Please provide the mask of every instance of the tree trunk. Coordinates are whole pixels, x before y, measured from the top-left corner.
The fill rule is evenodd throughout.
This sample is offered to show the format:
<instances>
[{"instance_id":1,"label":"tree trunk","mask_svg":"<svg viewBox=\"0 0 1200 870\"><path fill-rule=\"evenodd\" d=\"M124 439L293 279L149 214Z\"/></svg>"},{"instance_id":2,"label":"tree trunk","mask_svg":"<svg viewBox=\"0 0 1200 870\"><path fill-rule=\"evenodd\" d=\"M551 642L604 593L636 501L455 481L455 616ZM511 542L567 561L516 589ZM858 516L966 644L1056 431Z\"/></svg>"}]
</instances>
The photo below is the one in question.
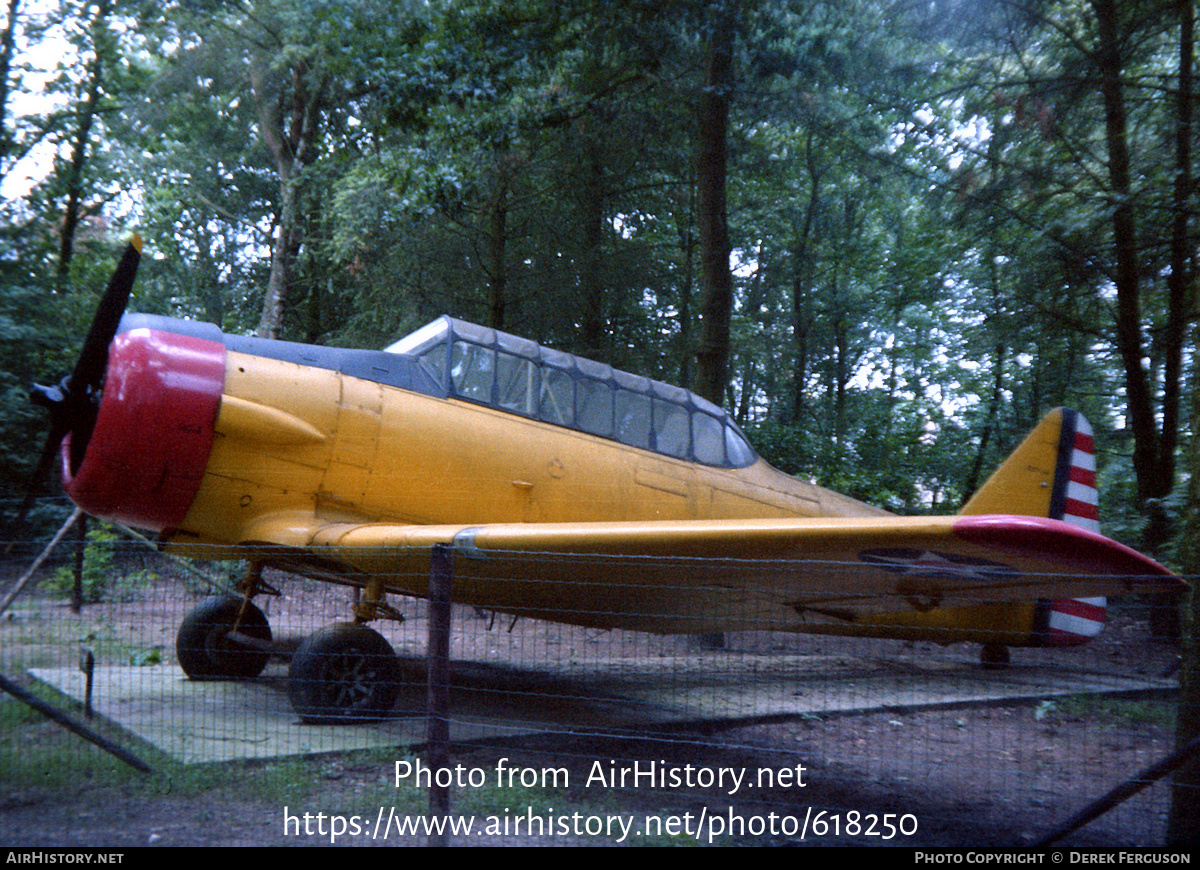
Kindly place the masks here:
<instances>
[{"instance_id":1,"label":"tree trunk","mask_svg":"<svg viewBox=\"0 0 1200 870\"><path fill-rule=\"evenodd\" d=\"M309 81L312 74L306 63L300 61L291 69L289 87L284 87L277 81L270 81L257 60L250 67L251 84L260 123L260 131L273 157L279 181L280 200L272 249L271 268L257 336L277 339L281 333L294 273L294 265L302 240L297 203L299 176L310 160L319 125L323 83Z\"/></svg>"},{"instance_id":2,"label":"tree trunk","mask_svg":"<svg viewBox=\"0 0 1200 870\"><path fill-rule=\"evenodd\" d=\"M730 335L733 295L726 190L728 154L727 148L728 120L732 86L733 16L729 2L716 15L708 46L704 92L701 96L698 115L697 194L698 235L701 254L701 281L699 339L697 355L695 392L717 405L724 405L726 387L729 381ZM693 635L693 644L701 648L724 648L726 638L720 633Z\"/></svg>"},{"instance_id":3,"label":"tree trunk","mask_svg":"<svg viewBox=\"0 0 1200 870\"><path fill-rule=\"evenodd\" d=\"M1193 133L1193 100L1194 10L1191 2L1180 0L1179 83L1176 103L1175 148L1176 161L1173 200L1174 215L1172 229L1170 274L1168 280L1169 301L1165 340L1162 441L1160 451L1162 461L1172 463L1168 466L1170 477L1174 476L1174 457L1177 449L1182 373L1182 353L1192 300L1188 297L1194 275L1193 246L1189 235L1193 182L1191 159L1191 141Z\"/></svg>"},{"instance_id":4,"label":"tree trunk","mask_svg":"<svg viewBox=\"0 0 1200 870\"><path fill-rule=\"evenodd\" d=\"M729 379L729 349L733 288L731 271L726 191L727 169L727 131L732 82L733 21L727 7L718 15L709 41L704 92L701 97L698 118L697 203L699 240L701 248L701 278L700 331L695 390L700 395L718 405L724 404L726 386Z\"/></svg>"},{"instance_id":5,"label":"tree trunk","mask_svg":"<svg viewBox=\"0 0 1200 870\"><path fill-rule=\"evenodd\" d=\"M583 298L582 335L585 356L598 359L604 358L602 346L606 332L604 321L604 286L601 267L602 259L604 208L604 182L603 169L597 146L590 132L585 131L581 156L582 162L580 200L582 228L582 248L580 260L580 287Z\"/></svg>"},{"instance_id":6,"label":"tree trunk","mask_svg":"<svg viewBox=\"0 0 1200 870\"><path fill-rule=\"evenodd\" d=\"M296 230L295 188L292 182L290 169L280 164L280 203L272 249L271 265L261 318L256 332L257 336L274 339L280 337L292 278L293 253L298 247L298 234Z\"/></svg>"},{"instance_id":7,"label":"tree trunk","mask_svg":"<svg viewBox=\"0 0 1200 870\"><path fill-rule=\"evenodd\" d=\"M1122 85L1123 62L1116 0L1093 0L1099 43L1095 55L1104 107L1109 182L1114 205L1111 220L1115 259L1114 281L1117 292L1116 337L1124 371L1128 412L1134 437L1133 461L1140 503L1164 497L1170 492L1173 481L1173 457L1162 455L1148 376L1143 364L1145 354L1141 329L1140 283L1137 230L1132 192L1127 116Z\"/></svg>"},{"instance_id":8,"label":"tree trunk","mask_svg":"<svg viewBox=\"0 0 1200 870\"><path fill-rule=\"evenodd\" d=\"M987 451L992 433L996 426L1003 397L1004 376L1006 355L1008 347L997 326L997 339L993 349L993 384L986 417L980 435L980 443L968 478L963 487L962 504L967 503L978 487L982 474ZM1002 316L1003 307L1000 290L1000 274L994 253L990 258L991 288L993 315L998 321Z\"/></svg>"},{"instance_id":9,"label":"tree trunk","mask_svg":"<svg viewBox=\"0 0 1200 870\"><path fill-rule=\"evenodd\" d=\"M488 326L495 329L504 329L508 290L507 256L509 197L510 186L506 154L502 151L496 160L497 168L494 191L488 214L489 228L487 237L488 249Z\"/></svg>"},{"instance_id":10,"label":"tree trunk","mask_svg":"<svg viewBox=\"0 0 1200 870\"><path fill-rule=\"evenodd\" d=\"M1105 128L1111 195L1114 201L1112 224L1116 262L1117 313L1116 336L1125 376L1127 408L1134 436L1133 462L1140 506L1146 518L1140 547L1154 557L1172 536L1172 522L1162 503L1174 487L1186 286L1186 259L1178 264L1179 270L1170 281L1161 409L1163 423L1160 433L1154 406L1150 376L1142 364L1145 354L1141 329L1140 275L1126 113L1122 83L1124 61L1117 0L1093 0L1099 43L1095 56L1105 110ZM1150 616L1154 635L1161 637L1178 637L1178 630L1174 618L1176 603L1155 602ZM1190 132L1190 99L1181 93L1176 115L1185 134ZM1176 196L1187 196L1187 189L1176 186ZM1186 213L1181 212L1183 230L1186 235Z\"/></svg>"},{"instance_id":11,"label":"tree trunk","mask_svg":"<svg viewBox=\"0 0 1200 870\"><path fill-rule=\"evenodd\" d=\"M688 207L684 210L685 214L684 223L679 229L680 250L683 256L682 277L679 302L679 318L680 328L679 341L680 359L678 383L684 385L691 385L693 381L693 357L691 351L692 327L691 305L694 288L696 238L695 227L695 215L696 187L694 178L688 177L686 187L688 194Z\"/></svg>"},{"instance_id":12,"label":"tree trunk","mask_svg":"<svg viewBox=\"0 0 1200 870\"><path fill-rule=\"evenodd\" d=\"M69 269L82 210L83 188L83 176L89 153L91 132L97 115L104 74L105 41L104 34L112 4L106 0L98 6L88 27L94 54L88 67L87 93L77 108L77 122L71 149L71 157L66 184L67 199L60 231L59 257L57 271L58 277L65 277Z\"/></svg>"},{"instance_id":13,"label":"tree trunk","mask_svg":"<svg viewBox=\"0 0 1200 870\"><path fill-rule=\"evenodd\" d=\"M817 167L812 154L814 138L811 132L808 138L808 156L807 165L811 188L802 226L793 251L792 327L795 358L793 377L792 405L790 417L792 425L801 425L805 419L810 336L815 322L811 294L815 273L812 238L820 200L821 180L825 170Z\"/></svg>"},{"instance_id":14,"label":"tree trunk","mask_svg":"<svg viewBox=\"0 0 1200 870\"><path fill-rule=\"evenodd\" d=\"M737 408L734 414L735 420L739 425L744 425L748 419L755 392L758 387L756 380L758 363L765 362L771 358L767 355L767 360L755 360L756 354L748 352L744 359ZM768 268L768 255L760 244L756 252L757 267L746 291L746 311L758 312L764 307L766 300L765 276ZM769 380L764 372L764 379Z\"/></svg>"},{"instance_id":15,"label":"tree trunk","mask_svg":"<svg viewBox=\"0 0 1200 870\"><path fill-rule=\"evenodd\" d=\"M1181 278L1185 273L1189 279L1184 288L1186 301L1194 312L1200 307L1194 295L1189 298L1186 291L1193 270L1189 255L1174 246L1175 242L1186 241L1187 207L1190 203L1190 170L1179 171L1189 166L1194 52L1194 11L1191 0L1179 0L1180 34L1180 68L1177 140L1177 179L1175 191L1177 211L1172 256L1172 279L1178 266ZM1176 722L1176 745L1182 747L1200 735L1200 596L1193 581L1191 594L1185 600L1180 696ZM1200 845L1200 760L1194 757L1174 773L1167 837L1168 846ZM1182 557L1184 573L1193 577L1200 573L1200 440L1194 437L1191 450L1189 497ZM1191 432L1200 434L1200 371L1193 370L1192 379ZM1200 326L1193 326L1193 348L1200 348Z\"/></svg>"},{"instance_id":16,"label":"tree trunk","mask_svg":"<svg viewBox=\"0 0 1200 870\"><path fill-rule=\"evenodd\" d=\"M995 365L992 394L989 400L987 413L980 436L980 443L968 478L963 487L962 504L966 503L978 488L991 436L996 424L1003 395L1004 370L1007 345L1002 341L998 341L993 350Z\"/></svg>"},{"instance_id":17,"label":"tree trunk","mask_svg":"<svg viewBox=\"0 0 1200 870\"><path fill-rule=\"evenodd\" d=\"M4 178L7 157L13 141L7 127L7 114L9 81L15 46L15 36L19 14L19 0L9 0L7 16L3 31L0 35L0 182Z\"/></svg>"},{"instance_id":18,"label":"tree trunk","mask_svg":"<svg viewBox=\"0 0 1200 870\"><path fill-rule=\"evenodd\" d=\"M846 386L849 379L849 332L846 306L840 304L841 286L840 273L835 273L832 280L832 291L836 308L832 324L833 356L832 412L831 429L834 441L838 449L838 461L841 462L846 440Z\"/></svg>"}]
</instances>

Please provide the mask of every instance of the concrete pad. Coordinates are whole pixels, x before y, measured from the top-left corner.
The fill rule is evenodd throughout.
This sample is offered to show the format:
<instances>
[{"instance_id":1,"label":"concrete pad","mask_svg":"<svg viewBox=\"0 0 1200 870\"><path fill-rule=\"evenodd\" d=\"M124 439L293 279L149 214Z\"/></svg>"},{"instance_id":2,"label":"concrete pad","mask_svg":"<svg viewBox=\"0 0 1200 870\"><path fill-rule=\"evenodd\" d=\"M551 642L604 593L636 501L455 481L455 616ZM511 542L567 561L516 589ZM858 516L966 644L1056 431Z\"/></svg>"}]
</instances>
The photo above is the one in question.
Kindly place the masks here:
<instances>
[{"instance_id":1,"label":"concrete pad","mask_svg":"<svg viewBox=\"0 0 1200 870\"><path fill-rule=\"evenodd\" d=\"M818 655L712 652L542 664L536 667L456 661L452 666L451 739L460 742L566 730L634 731L689 726L716 727L798 717L843 715L883 709L908 710L1033 701L1074 694L1139 694L1177 689L1175 681L1099 674L1033 665L986 672L973 662L910 657L887 660ZM92 705L95 712L186 764L417 745L425 741L425 680L423 659L400 657L404 683L395 717L381 722L328 726L302 724L291 708L286 691L286 666L273 663L261 678L245 682L192 682L175 665L95 668ZM31 675L82 704L86 679L78 669L31 669Z\"/></svg>"}]
</instances>

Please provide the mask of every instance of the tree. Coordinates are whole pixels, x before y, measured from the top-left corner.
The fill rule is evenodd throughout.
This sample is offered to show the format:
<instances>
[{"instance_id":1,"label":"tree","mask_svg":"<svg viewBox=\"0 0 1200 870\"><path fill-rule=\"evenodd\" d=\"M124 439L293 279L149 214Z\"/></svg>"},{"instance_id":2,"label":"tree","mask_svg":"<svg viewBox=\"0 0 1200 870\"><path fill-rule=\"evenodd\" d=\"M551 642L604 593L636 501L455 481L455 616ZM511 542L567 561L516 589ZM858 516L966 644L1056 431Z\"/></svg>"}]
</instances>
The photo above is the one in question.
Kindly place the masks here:
<instances>
[{"instance_id":1,"label":"tree","mask_svg":"<svg viewBox=\"0 0 1200 870\"><path fill-rule=\"evenodd\" d=\"M733 50L739 3L732 1L717 5L708 24L704 84L697 106L697 219L701 266L700 333L698 344L695 391L716 404L724 404L729 375L729 354L730 322L733 306L733 285L729 262L731 251L728 224L726 181L728 159L727 146L729 115L733 86Z\"/></svg>"},{"instance_id":2,"label":"tree","mask_svg":"<svg viewBox=\"0 0 1200 870\"><path fill-rule=\"evenodd\" d=\"M1200 736L1200 599L1194 578L1200 574L1200 437L1200 369L1194 367L1191 378L1190 430L1192 435L1189 468L1188 498L1184 524L1183 572L1193 578L1191 592L1185 597L1182 615L1181 687L1176 724L1176 744L1181 748ZM1192 191L1191 154L1195 11L1190 0L1181 0L1177 5L1179 21L1179 79L1176 136L1177 177L1174 192L1175 217L1173 227L1171 263L1171 297L1173 301L1189 301L1193 316L1199 306L1194 289L1194 256L1188 218L1191 209ZM1172 845L1196 845L1200 837L1200 761L1195 756L1174 775L1167 841ZM1192 347L1200 349L1200 326L1192 322Z\"/></svg>"},{"instance_id":3,"label":"tree","mask_svg":"<svg viewBox=\"0 0 1200 870\"><path fill-rule=\"evenodd\" d=\"M75 253L88 229L103 230L106 206L120 193L114 181L113 154L107 124L115 109L117 98L141 74L138 64L119 61L136 38L128 33L122 21L123 8L119 0L104 0L95 4L63 3L41 27L26 26L26 39L35 39L46 26L60 29L76 64L61 63L45 88L44 101L49 106L35 120L21 119L22 130L15 140L5 129L6 150L19 141L18 152L26 152L37 143L53 149L53 167L38 183L28 201L34 205L17 218L56 238L56 279L64 289L69 286Z\"/></svg>"},{"instance_id":4,"label":"tree","mask_svg":"<svg viewBox=\"0 0 1200 870\"><path fill-rule=\"evenodd\" d=\"M302 241L298 209L300 177L313 159L325 107L327 82L319 61L302 53L297 57L284 50L290 46L281 41L275 45L274 57L251 56L249 67L251 89L259 120L259 131L272 156L279 186L278 202L271 256L271 266L257 335L276 339L282 333L284 314L294 277L294 263ZM281 63L280 55L289 58Z\"/></svg>"},{"instance_id":5,"label":"tree","mask_svg":"<svg viewBox=\"0 0 1200 870\"><path fill-rule=\"evenodd\" d=\"M1103 53L1097 15L1111 2L1009 3L909 2L679 4L592 0L425 3L399 14L387 3L277 0L232 5L205 1L166 8L141 31L166 51L149 87L103 104L95 207L120 186L136 185L141 216L162 254L139 289L141 307L321 342L380 344L445 311L692 387L727 406L788 466L907 511L950 507L1048 403L1070 401L1115 418L1138 403L1106 399L1114 373L1128 381L1128 357L1151 359L1144 373L1151 405L1167 419L1179 366L1175 284L1190 280L1189 156L1158 157L1164 130L1191 112L1175 102L1145 99L1144 72L1161 78L1174 67L1164 50L1177 27L1118 9L1116 55ZM1136 329L1112 316L1124 263L1112 228L1123 183L1134 201ZM1107 136L1104 70L1126 112L1125 135ZM1087 146L1111 141L1129 152L1127 183L1108 172L1115 163ZM123 71L134 46L122 34L105 69ZM70 79L85 106L86 55Z\"/></svg>"},{"instance_id":6,"label":"tree","mask_svg":"<svg viewBox=\"0 0 1200 870\"><path fill-rule=\"evenodd\" d=\"M9 126L9 100L17 29L19 25L20 0L9 0L3 28L0 32L0 182L6 173L9 154L12 147L12 136Z\"/></svg>"},{"instance_id":7,"label":"tree","mask_svg":"<svg viewBox=\"0 0 1200 870\"><path fill-rule=\"evenodd\" d=\"M982 120L988 139L957 136L946 124L929 140L931 148L958 149L952 184L970 206L990 215L996 227L1004 223L1021 229L1021 235L1061 269L1026 293L1026 303L1058 323L1111 344L1119 359L1124 395L1112 412L1125 418L1131 439L1139 505L1151 511L1174 487L1184 321L1183 288L1186 284L1190 209L1176 180L1189 178L1188 156L1162 148L1190 112L1178 87L1173 101L1163 102L1154 82L1177 75L1180 56L1166 50L1180 23L1173 3L1117 3L1113 0L1016 6L992 20L995 35L1004 32L1013 49L981 55L990 71L971 80L963 114ZM1066 307L1085 286L1096 302L1086 314ZM1164 544L1162 531L1151 524L1142 545L1153 552Z\"/></svg>"},{"instance_id":8,"label":"tree","mask_svg":"<svg viewBox=\"0 0 1200 870\"><path fill-rule=\"evenodd\" d=\"M61 277L66 275L74 250L75 239L80 218L84 193L84 171L92 143L92 130L98 115L105 82L106 63L112 50L108 31L112 9L111 0L102 0L95 7L87 28L90 53L82 86L83 92L76 105L76 122L70 137L70 157L63 179L66 202L60 230L60 242L58 272Z\"/></svg>"}]
</instances>

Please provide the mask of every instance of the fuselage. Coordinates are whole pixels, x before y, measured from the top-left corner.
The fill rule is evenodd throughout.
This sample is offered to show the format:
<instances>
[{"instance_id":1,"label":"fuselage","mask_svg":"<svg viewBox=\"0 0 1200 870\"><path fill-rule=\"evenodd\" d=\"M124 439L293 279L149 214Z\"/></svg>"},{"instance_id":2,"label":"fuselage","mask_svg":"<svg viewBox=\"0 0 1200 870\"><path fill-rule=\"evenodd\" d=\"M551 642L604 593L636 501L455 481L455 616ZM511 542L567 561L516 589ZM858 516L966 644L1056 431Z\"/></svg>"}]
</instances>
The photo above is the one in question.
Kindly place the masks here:
<instances>
[{"instance_id":1,"label":"fuselage","mask_svg":"<svg viewBox=\"0 0 1200 870\"><path fill-rule=\"evenodd\" d=\"M613 436L606 437L462 398L432 382L416 359L397 353L341 350L226 336L207 324L128 315L113 345L104 405L92 441L104 451L89 455L83 469L64 469L68 491L97 514L175 538L228 546L254 540L254 528L263 518L295 513L309 527L314 516L326 521L450 524L885 515L883 511L777 471L757 457L722 411L706 404L702 412L679 398L673 407L719 429L720 439L739 439L737 468L723 460L709 464L633 446ZM646 393L655 383L637 379Z\"/></svg>"}]
</instances>

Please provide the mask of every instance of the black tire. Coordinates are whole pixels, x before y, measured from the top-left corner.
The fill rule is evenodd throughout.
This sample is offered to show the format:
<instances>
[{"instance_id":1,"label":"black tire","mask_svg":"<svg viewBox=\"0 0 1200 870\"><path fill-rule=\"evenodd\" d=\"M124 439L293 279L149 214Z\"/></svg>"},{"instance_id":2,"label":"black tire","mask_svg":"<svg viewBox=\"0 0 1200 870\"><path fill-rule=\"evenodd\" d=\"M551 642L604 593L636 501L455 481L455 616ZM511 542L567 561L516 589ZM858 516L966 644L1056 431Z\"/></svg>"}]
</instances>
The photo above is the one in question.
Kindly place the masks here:
<instances>
[{"instance_id":1,"label":"black tire","mask_svg":"<svg viewBox=\"0 0 1200 870\"><path fill-rule=\"evenodd\" d=\"M981 650L981 664L984 669L991 670L1005 669L1010 663L1010 655L1009 648L1002 644L990 643L984 645Z\"/></svg>"},{"instance_id":2,"label":"black tire","mask_svg":"<svg viewBox=\"0 0 1200 870\"><path fill-rule=\"evenodd\" d=\"M233 631L244 602L240 599L231 597L214 597L206 600L187 614L177 634L176 653L180 665L189 678L194 680L251 679L258 676L264 669L271 655L268 651L241 645L229 640L227 635ZM254 603L246 602L241 624L237 626L240 633L268 643L273 639L267 618Z\"/></svg>"},{"instance_id":3,"label":"black tire","mask_svg":"<svg viewBox=\"0 0 1200 870\"><path fill-rule=\"evenodd\" d=\"M303 721L313 723L345 723L386 717L395 705L399 691L400 669L393 648L378 632L359 624L339 623L324 628L305 639L293 655L289 670L288 693L294 708Z\"/></svg>"}]
</instances>

